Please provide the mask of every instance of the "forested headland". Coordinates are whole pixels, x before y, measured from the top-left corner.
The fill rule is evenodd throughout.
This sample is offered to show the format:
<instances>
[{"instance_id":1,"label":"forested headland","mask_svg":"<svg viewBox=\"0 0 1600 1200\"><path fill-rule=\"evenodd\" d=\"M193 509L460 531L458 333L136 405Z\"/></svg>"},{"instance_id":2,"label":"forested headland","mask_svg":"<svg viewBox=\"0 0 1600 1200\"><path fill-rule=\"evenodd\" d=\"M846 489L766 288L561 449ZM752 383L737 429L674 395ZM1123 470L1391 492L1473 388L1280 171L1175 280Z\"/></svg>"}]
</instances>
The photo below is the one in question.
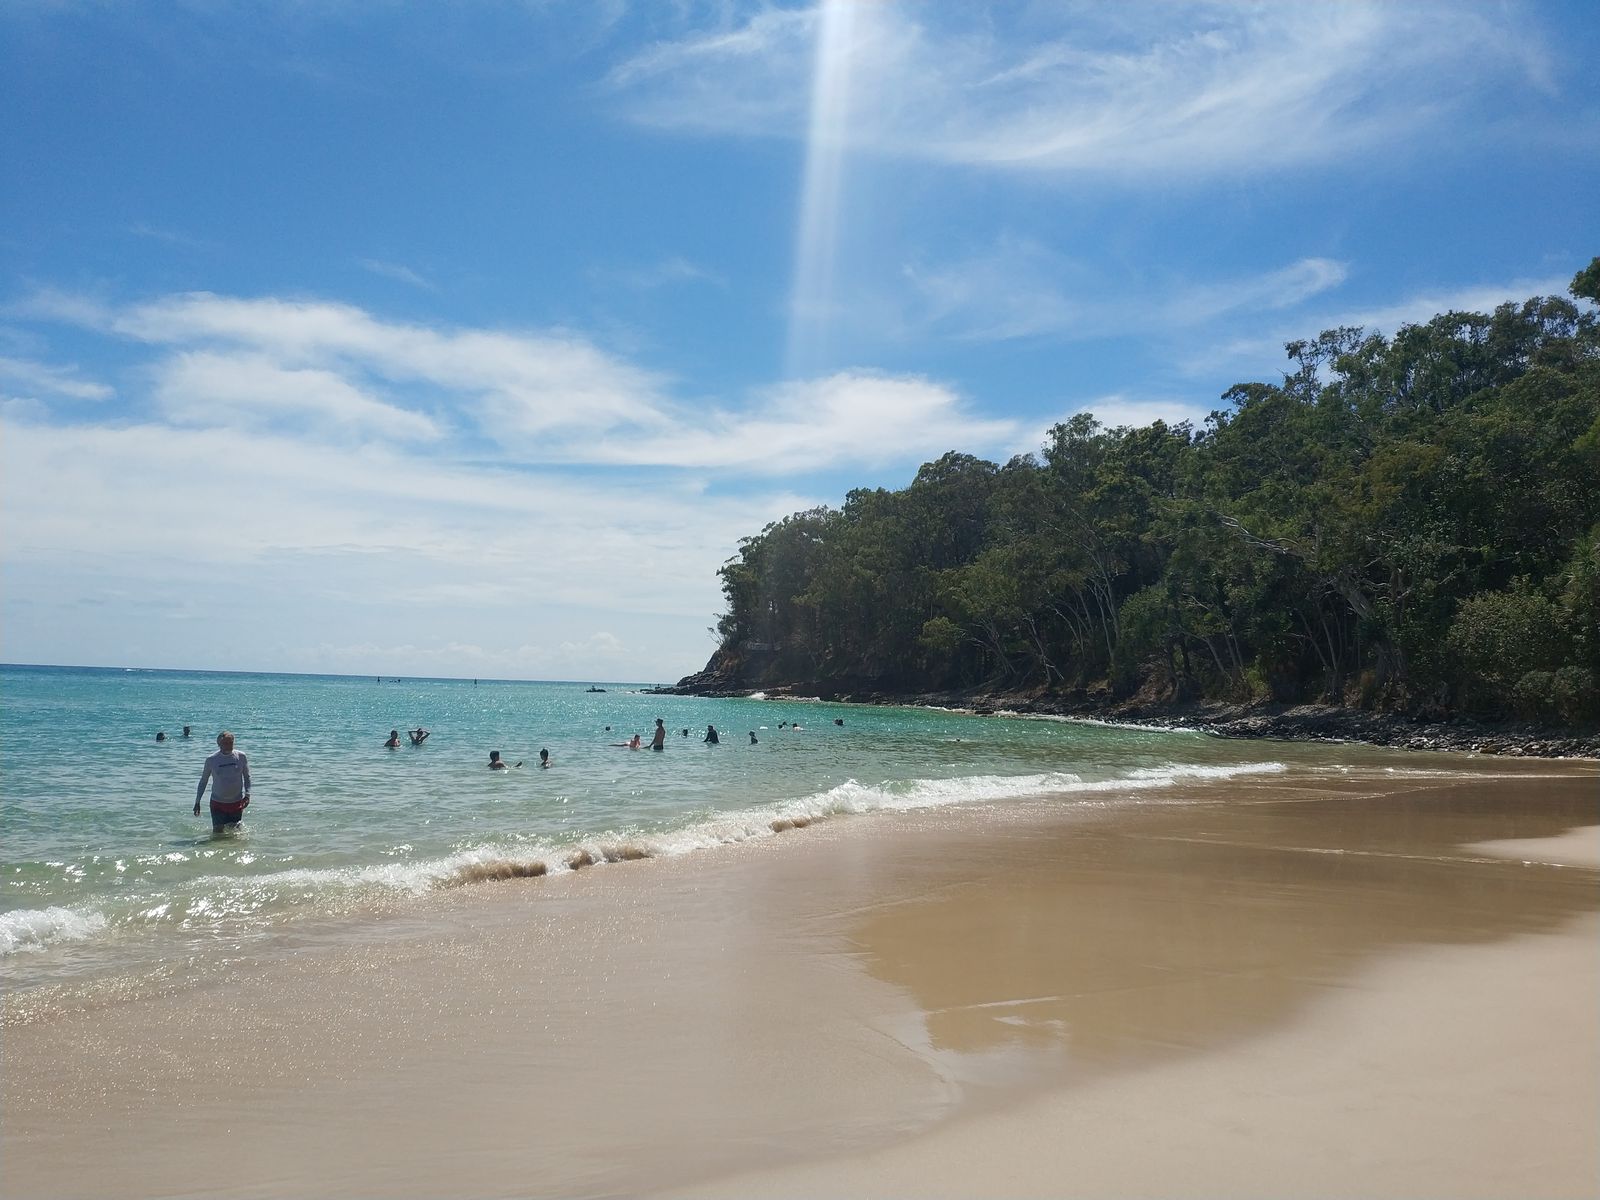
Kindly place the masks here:
<instances>
[{"instance_id":1,"label":"forested headland","mask_svg":"<svg viewBox=\"0 0 1600 1200\"><path fill-rule=\"evenodd\" d=\"M1282 380L1235 385L1205 424L1106 428L1085 414L1052 428L1042 451L999 464L956 451L924 465L905 489L854 489L840 505L796 513L743 540L720 574L727 607L715 628L720 643L705 673L682 681L682 690L788 689L799 693L882 699L957 693L1034 697L1045 707L1157 710L1201 700L1249 706L1318 703L1440 721L1461 715L1591 730L1600 715L1600 318L1600 257L1574 277L1570 295L1503 304L1491 314L1449 312L1386 336L1339 327L1289 346Z\"/></svg>"}]
</instances>

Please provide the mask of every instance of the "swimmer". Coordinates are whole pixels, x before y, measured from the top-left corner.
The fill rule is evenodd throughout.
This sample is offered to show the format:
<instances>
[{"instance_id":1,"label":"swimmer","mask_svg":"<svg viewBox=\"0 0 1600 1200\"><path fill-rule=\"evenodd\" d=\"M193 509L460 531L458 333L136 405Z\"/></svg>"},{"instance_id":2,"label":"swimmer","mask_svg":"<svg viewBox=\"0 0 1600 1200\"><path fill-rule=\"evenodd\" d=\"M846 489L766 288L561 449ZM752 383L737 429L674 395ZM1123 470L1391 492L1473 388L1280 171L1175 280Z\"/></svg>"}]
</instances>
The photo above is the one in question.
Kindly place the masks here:
<instances>
[{"instance_id":1,"label":"swimmer","mask_svg":"<svg viewBox=\"0 0 1600 1200\"><path fill-rule=\"evenodd\" d=\"M182 736L187 739L191 737L192 735L191 727L188 725L183 726Z\"/></svg>"},{"instance_id":2,"label":"swimmer","mask_svg":"<svg viewBox=\"0 0 1600 1200\"><path fill-rule=\"evenodd\" d=\"M845 723L842 718L835 718L833 722L836 726L842 727Z\"/></svg>"},{"instance_id":3,"label":"swimmer","mask_svg":"<svg viewBox=\"0 0 1600 1200\"><path fill-rule=\"evenodd\" d=\"M502 770L509 769L510 764L507 764L501 757L501 753L497 750L490 752L488 765L491 770ZM514 765L519 768L524 764L520 761Z\"/></svg>"},{"instance_id":4,"label":"swimmer","mask_svg":"<svg viewBox=\"0 0 1600 1200\"><path fill-rule=\"evenodd\" d=\"M384 744L385 748L395 749L400 747L399 733L397 729L392 729L388 739Z\"/></svg>"},{"instance_id":5,"label":"swimmer","mask_svg":"<svg viewBox=\"0 0 1600 1200\"><path fill-rule=\"evenodd\" d=\"M430 731L420 726L416 729L407 732L412 745L416 746L422 744L430 735Z\"/></svg>"},{"instance_id":6,"label":"swimmer","mask_svg":"<svg viewBox=\"0 0 1600 1200\"><path fill-rule=\"evenodd\" d=\"M163 742L168 739L164 731L159 731L155 736L155 740L158 742Z\"/></svg>"},{"instance_id":7,"label":"swimmer","mask_svg":"<svg viewBox=\"0 0 1600 1200\"><path fill-rule=\"evenodd\" d=\"M663 719L658 717L655 721L655 726L650 747L652 751L663 751L666 735Z\"/></svg>"},{"instance_id":8,"label":"swimmer","mask_svg":"<svg viewBox=\"0 0 1600 1200\"><path fill-rule=\"evenodd\" d=\"M638 734L634 734L629 741L614 743L612 745L619 748L627 748L638 751L641 747L641 736Z\"/></svg>"},{"instance_id":9,"label":"swimmer","mask_svg":"<svg viewBox=\"0 0 1600 1200\"><path fill-rule=\"evenodd\" d=\"M720 744L720 739L714 725L708 725L706 734L702 740L707 744Z\"/></svg>"},{"instance_id":10,"label":"swimmer","mask_svg":"<svg viewBox=\"0 0 1600 1200\"><path fill-rule=\"evenodd\" d=\"M214 834L240 823L245 809L250 803L251 779L246 754L234 752L235 739L231 732L225 731L217 735L218 752L206 758L195 797L194 812L198 816L207 784L211 784L210 808Z\"/></svg>"},{"instance_id":11,"label":"swimmer","mask_svg":"<svg viewBox=\"0 0 1600 1200\"><path fill-rule=\"evenodd\" d=\"M754 745L759 743L755 732L750 730L749 734L750 744Z\"/></svg>"},{"instance_id":12,"label":"swimmer","mask_svg":"<svg viewBox=\"0 0 1600 1200\"><path fill-rule=\"evenodd\" d=\"M542 748L539 752L540 763L539 764L541 768L547 769L551 766L551 762L548 750Z\"/></svg>"}]
</instances>

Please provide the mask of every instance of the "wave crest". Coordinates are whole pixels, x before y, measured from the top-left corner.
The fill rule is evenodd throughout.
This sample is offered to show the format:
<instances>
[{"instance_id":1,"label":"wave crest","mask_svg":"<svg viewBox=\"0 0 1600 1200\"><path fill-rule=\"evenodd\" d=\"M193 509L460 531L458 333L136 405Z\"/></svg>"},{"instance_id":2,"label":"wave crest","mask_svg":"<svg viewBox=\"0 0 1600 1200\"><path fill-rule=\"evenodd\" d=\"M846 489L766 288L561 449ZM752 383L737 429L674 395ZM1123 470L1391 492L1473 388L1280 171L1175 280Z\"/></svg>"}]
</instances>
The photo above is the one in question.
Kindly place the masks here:
<instances>
[{"instance_id":1,"label":"wave crest","mask_svg":"<svg viewBox=\"0 0 1600 1200\"><path fill-rule=\"evenodd\" d=\"M41 910L15 910L0 915L0 956L21 952L41 951L53 945L90 939L102 932L108 924L106 916L95 909L82 910L64 907L51 907Z\"/></svg>"}]
</instances>

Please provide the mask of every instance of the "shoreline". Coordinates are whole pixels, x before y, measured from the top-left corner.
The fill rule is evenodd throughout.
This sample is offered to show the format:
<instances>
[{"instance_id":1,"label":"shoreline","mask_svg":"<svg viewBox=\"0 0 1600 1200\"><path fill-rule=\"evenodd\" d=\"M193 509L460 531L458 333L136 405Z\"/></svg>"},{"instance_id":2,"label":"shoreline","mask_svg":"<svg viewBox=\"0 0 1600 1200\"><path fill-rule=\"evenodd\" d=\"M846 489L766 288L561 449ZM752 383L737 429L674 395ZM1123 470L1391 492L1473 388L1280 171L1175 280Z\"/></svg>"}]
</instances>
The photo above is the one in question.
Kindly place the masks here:
<instances>
[{"instance_id":1,"label":"shoreline","mask_svg":"<svg viewBox=\"0 0 1600 1200\"><path fill-rule=\"evenodd\" d=\"M1521 721L1485 722L1461 715L1438 719L1325 704L1237 704L1218 701L1191 701L1178 703L1102 702L1041 692L1005 692L979 688L948 692L900 693L831 688L818 684L779 684L752 688L710 671L687 677L674 686L646 689L651 694L698 696L708 698L746 698L762 692L770 698L811 699L878 706L937 708L987 715L1045 716L1125 725L1197 730L1227 738L1363 744L1401 749L1446 751L1500 756L1600 760L1600 730L1541 727Z\"/></svg>"},{"instance_id":2,"label":"shoreline","mask_svg":"<svg viewBox=\"0 0 1600 1200\"><path fill-rule=\"evenodd\" d=\"M1183 1122L1165 1086L1230 1085L1278 1037L1311 1069L1321 1069L1317 1013L1331 1000L1370 993L1366 972L1411 972L1374 992L1377 1017L1396 1018L1451 999L1417 963L1461 955L1476 970L1556 984L1600 958L1587 932L1598 907L1592 870L1479 852L1481 843L1556 839L1596 825L1595 773L1577 764L1509 775L1396 777L1375 769L1334 780L1302 773L1196 785L1156 804L1053 807L1048 798L848 819L718 850L715 871L671 858L442 893L377 936L241 964L231 977L8 1029L4 1140L8 1194L451 1195L694 1194L763 1172L750 1194L780 1194L809 1170L844 1170L835 1193L918 1194L940 1178L1029 1195L1017 1171L1050 1157L1042 1143L1019 1165L1002 1155L1005 1139L1044 1134L1027 1113L1066 1105L1078 1131L1105 1091L1159 1084L1142 1121ZM1458 1020L1430 1022L1465 1062L1480 1055L1485 1095L1510 1087L1533 1118L1594 1107L1564 1071L1592 1064L1582 1021L1505 1002L1488 1029ZM1494 1049L1505 1037L1568 1048L1543 1092ZM909 1155L915 1169L900 1192L870 1183L876 1155ZM1356 1065L1425 1134L1428 1114L1404 1106L1410 1084ZM1593 1145L1563 1123L1545 1152L1580 1156ZM969 1144L968 1174L944 1174L940 1146ZM1540 967L1523 951L1528 937L1565 948ZM1188 1165L1166 1160L1166 1193L1187 1187ZM1335 1109L1306 1124L1336 1134L1349 1117ZM1480 1166L1470 1156L1441 1179L1469 1183ZM199 1137L226 1140L225 1155L194 1154ZM1107 1160L1104 1194L1130 1191ZM1035 1194L1059 1194L1060 1176L1034 1180Z\"/></svg>"}]
</instances>

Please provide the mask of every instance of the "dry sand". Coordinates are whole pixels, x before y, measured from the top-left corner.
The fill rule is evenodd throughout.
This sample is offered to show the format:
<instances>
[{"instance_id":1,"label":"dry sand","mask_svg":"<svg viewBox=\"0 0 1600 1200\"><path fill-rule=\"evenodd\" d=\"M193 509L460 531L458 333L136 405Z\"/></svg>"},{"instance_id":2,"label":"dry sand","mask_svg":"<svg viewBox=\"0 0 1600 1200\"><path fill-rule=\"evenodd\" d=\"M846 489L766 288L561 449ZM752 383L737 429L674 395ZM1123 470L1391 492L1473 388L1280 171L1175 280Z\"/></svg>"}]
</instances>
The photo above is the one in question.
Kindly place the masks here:
<instances>
[{"instance_id":1,"label":"dry sand","mask_svg":"<svg viewBox=\"0 0 1600 1200\"><path fill-rule=\"evenodd\" d=\"M1517 763L1465 778L1413 773L1279 778L1183 792L1184 802L1063 812L1041 803L844 820L704 855L461 890L361 933L235 964L204 982L136 996L8 998L0 1191L9 1196L1066 1195L1568 1196L1600 1194L1600 891L1571 834L1600 823L1600 784L1592 765Z\"/></svg>"}]
</instances>

